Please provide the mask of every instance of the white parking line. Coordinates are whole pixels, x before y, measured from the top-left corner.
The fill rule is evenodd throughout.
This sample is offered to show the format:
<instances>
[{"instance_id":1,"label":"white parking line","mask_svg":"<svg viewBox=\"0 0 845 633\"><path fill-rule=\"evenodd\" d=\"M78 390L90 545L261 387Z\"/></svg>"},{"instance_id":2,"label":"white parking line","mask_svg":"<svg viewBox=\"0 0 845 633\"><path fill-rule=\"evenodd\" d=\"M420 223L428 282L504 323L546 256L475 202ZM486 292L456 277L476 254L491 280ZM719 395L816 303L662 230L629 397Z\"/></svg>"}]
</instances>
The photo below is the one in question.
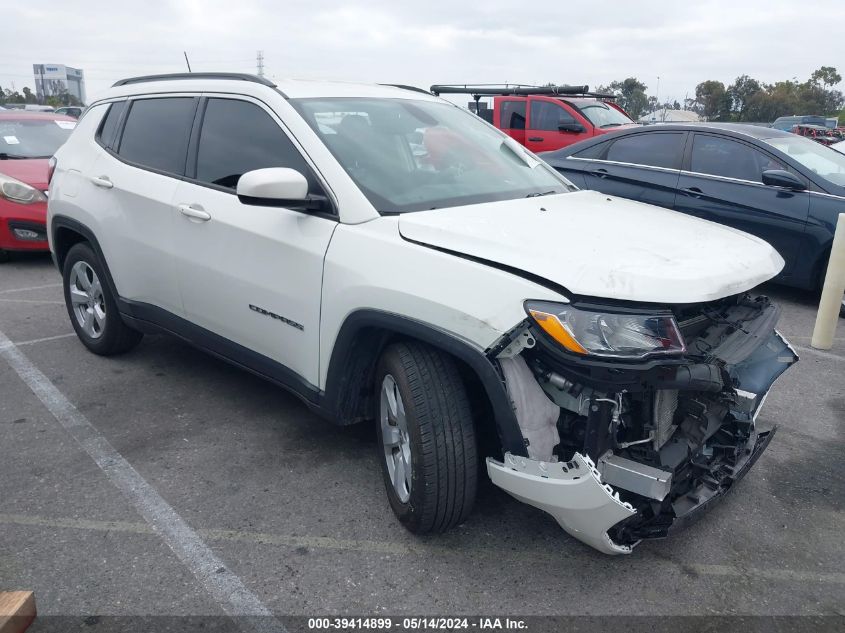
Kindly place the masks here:
<instances>
[{"instance_id":1,"label":"white parking line","mask_svg":"<svg viewBox=\"0 0 845 633\"><path fill-rule=\"evenodd\" d=\"M5 294L9 293L22 292L50 288L60 287L63 285L60 283L55 283L53 284L48 284L28 287L11 289L0 290L0 294Z\"/></svg>"},{"instance_id":2,"label":"white parking line","mask_svg":"<svg viewBox=\"0 0 845 633\"><path fill-rule=\"evenodd\" d=\"M49 300L43 300L21 299L12 299L0 298L0 302L11 303L43 304L52 304L65 305L65 301Z\"/></svg>"},{"instance_id":3,"label":"white parking line","mask_svg":"<svg viewBox=\"0 0 845 633\"><path fill-rule=\"evenodd\" d=\"M160 495L108 441L19 349L0 330L0 354L61 425L89 455L115 487L129 500L143 518L192 573L225 613L233 617L241 629L249 631L284 631L282 624L273 617L242 617L247 616L272 616L272 614L235 574L228 570L199 536Z\"/></svg>"},{"instance_id":4,"label":"white parking line","mask_svg":"<svg viewBox=\"0 0 845 633\"><path fill-rule=\"evenodd\" d=\"M75 332L36 339L32 339L24 341L14 342L13 344L19 347L22 346L33 345L41 343L77 336Z\"/></svg>"}]
</instances>

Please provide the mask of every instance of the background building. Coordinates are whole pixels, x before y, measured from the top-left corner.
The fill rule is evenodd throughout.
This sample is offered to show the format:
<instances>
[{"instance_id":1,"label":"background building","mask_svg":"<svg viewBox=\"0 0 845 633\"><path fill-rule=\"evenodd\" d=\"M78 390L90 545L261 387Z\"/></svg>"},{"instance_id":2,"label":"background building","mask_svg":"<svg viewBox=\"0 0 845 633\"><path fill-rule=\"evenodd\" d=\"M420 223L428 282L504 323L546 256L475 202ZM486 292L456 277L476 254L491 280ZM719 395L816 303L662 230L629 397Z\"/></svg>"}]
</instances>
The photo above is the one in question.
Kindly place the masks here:
<instances>
[{"instance_id":1,"label":"background building","mask_svg":"<svg viewBox=\"0 0 845 633\"><path fill-rule=\"evenodd\" d=\"M58 64L34 64L33 69L35 80L37 100L42 104L46 98L53 96L61 96L65 94L72 96L81 104L85 103L86 99L84 75L83 70L69 67Z\"/></svg>"}]
</instances>

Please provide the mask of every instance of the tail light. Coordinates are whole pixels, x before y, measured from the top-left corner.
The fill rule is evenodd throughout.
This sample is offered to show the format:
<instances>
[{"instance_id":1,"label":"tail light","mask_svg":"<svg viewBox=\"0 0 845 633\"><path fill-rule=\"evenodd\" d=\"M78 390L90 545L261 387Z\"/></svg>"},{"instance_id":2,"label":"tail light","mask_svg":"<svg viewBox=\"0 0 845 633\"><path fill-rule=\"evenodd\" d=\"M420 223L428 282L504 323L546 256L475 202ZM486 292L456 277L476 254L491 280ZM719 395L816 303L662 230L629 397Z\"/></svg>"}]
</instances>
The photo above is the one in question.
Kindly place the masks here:
<instances>
[{"instance_id":1,"label":"tail light","mask_svg":"<svg viewBox=\"0 0 845 633\"><path fill-rule=\"evenodd\" d=\"M48 187L51 181L57 164L57 160L55 156L51 156L48 162L48 174L47 179Z\"/></svg>"}]
</instances>

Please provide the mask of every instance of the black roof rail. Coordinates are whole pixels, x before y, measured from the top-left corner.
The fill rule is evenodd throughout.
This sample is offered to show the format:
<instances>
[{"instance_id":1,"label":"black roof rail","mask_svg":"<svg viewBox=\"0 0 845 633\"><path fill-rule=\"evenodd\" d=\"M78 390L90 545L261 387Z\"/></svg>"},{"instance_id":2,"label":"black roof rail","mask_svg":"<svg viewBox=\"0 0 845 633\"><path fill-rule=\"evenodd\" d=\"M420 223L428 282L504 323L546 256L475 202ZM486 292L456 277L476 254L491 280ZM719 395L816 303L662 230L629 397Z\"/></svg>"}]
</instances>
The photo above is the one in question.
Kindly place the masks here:
<instances>
[{"instance_id":1,"label":"black roof rail","mask_svg":"<svg viewBox=\"0 0 845 633\"><path fill-rule=\"evenodd\" d=\"M124 86L125 85L158 81L178 80L189 79L218 79L239 80L257 83L271 87L276 87L276 84L264 77L246 73L214 72L192 72L190 73L177 73L150 75L134 77L119 80L112 85L112 87Z\"/></svg>"},{"instance_id":2,"label":"black roof rail","mask_svg":"<svg viewBox=\"0 0 845 633\"><path fill-rule=\"evenodd\" d=\"M422 88L414 86L402 84L378 84L383 86L399 88L399 89L408 90L425 94L429 95L433 94L432 93Z\"/></svg>"},{"instance_id":3,"label":"black roof rail","mask_svg":"<svg viewBox=\"0 0 845 633\"><path fill-rule=\"evenodd\" d=\"M476 99L482 96L518 96L537 95L590 97L606 99L615 99L616 95L590 92L588 85L573 86L569 85L545 86L533 86L521 84L465 84L463 85L431 85L431 92L437 96L441 94L470 94Z\"/></svg>"}]
</instances>

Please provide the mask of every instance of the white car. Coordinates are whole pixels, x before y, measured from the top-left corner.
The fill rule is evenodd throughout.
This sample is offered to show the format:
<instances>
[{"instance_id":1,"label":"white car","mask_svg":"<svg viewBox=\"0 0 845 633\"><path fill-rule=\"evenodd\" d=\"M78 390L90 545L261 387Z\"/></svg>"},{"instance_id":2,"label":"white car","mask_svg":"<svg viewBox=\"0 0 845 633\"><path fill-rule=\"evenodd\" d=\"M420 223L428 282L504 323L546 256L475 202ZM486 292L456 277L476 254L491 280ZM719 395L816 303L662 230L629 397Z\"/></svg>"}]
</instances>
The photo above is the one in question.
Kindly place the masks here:
<instances>
[{"instance_id":1,"label":"white car","mask_svg":"<svg viewBox=\"0 0 845 633\"><path fill-rule=\"evenodd\" d=\"M171 333L285 387L336 424L374 423L380 439L377 448L389 502L400 521L414 533L438 532L465 521L473 505L481 459L492 481L515 497L552 514L567 532L604 553L626 553L643 538L661 537L707 508L746 473L773 436L754 422L773 381L798 358L775 330L779 309L747 291L776 275L784 263L774 249L758 238L692 217L576 188L524 148L469 112L422 91L398 87L300 81L273 82L249 75L196 73L123 79L86 111L68 142L56 153L49 202L49 239L56 264L62 272L69 316L82 343L98 355L126 352L146 333Z\"/></svg>"}]
</instances>

